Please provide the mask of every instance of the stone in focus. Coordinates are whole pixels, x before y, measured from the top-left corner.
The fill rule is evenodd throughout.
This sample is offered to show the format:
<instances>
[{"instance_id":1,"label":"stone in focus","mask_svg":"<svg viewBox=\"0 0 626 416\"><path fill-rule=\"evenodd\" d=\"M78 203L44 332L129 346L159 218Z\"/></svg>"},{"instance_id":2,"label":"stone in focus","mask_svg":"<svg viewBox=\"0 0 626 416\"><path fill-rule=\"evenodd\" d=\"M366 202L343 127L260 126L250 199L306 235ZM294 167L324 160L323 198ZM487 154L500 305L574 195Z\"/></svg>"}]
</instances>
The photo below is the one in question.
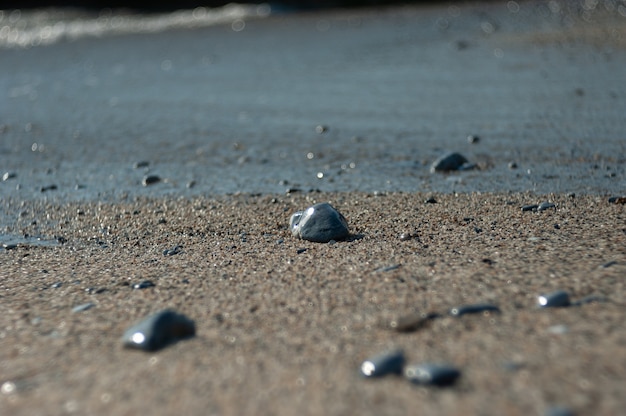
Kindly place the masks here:
<instances>
[{"instance_id":1,"label":"stone in focus","mask_svg":"<svg viewBox=\"0 0 626 416\"><path fill-rule=\"evenodd\" d=\"M448 153L443 155L434 161L430 169L431 173L440 172L447 172L459 170L466 164L468 164L468 160L462 155L458 153Z\"/></svg>"},{"instance_id":2,"label":"stone in focus","mask_svg":"<svg viewBox=\"0 0 626 416\"><path fill-rule=\"evenodd\" d=\"M543 308L548 307L563 307L570 306L571 302L569 296L567 292L563 290L557 290L559 291L552 292L548 294L538 296L538 305Z\"/></svg>"},{"instance_id":3,"label":"stone in focus","mask_svg":"<svg viewBox=\"0 0 626 416\"><path fill-rule=\"evenodd\" d=\"M139 349L146 351L155 351L179 340L190 337L195 336L195 325L194 321L179 313L166 309L152 315L128 329L123 335L122 340L124 347Z\"/></svg>"},{"instance_id":4,"label":"stone in focus","mask_svg":"<svg viewBox=\"0 0 626 416\"><path fill-rule=\"evenodd\" d=\"M461 372L456 368L452 366L444 364L421 364L419 365L412 365L406 368L404 373L406 378L411 382L415 384L441 386L453 385L461 374Z\"/></svg>"},{"instance_id":5,"label":"stone in focus","mask_svg":"<svg viewBox=\"0 0 626 416\"><path fill-rule=\"evenodd\" d=\"M346 239L349 235L349 231L347 222L344 216L328 203L319 203L308 208L304 211L299 211L293 214L290 219L290 228L293 235L302 239L315 242L326 243L332 240L341 240Z\"/></svg>"},{"instance_id":6,"label":"stone in focus","mask_svg":"<svg viewBox=\"0 0 626 416\"><path fill-rule=\"evenodd\" d=\"M363 362L360 369L362 375L369 378L380 377L390 374L402 374L402 370L405 363L405 357L402 350L392 350L377 355Z\"/></svg>"}]
</instances>

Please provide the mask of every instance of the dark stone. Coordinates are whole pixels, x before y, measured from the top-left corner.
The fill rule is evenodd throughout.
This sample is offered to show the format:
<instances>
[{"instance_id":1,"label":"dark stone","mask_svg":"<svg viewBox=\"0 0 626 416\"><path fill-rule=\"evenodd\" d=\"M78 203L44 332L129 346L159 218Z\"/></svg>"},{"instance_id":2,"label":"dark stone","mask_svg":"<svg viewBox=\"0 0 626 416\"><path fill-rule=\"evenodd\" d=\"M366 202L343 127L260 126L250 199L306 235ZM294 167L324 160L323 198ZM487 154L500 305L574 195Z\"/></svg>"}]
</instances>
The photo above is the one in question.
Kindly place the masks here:
<instances>
[{"instance_id":1,"label":"dark stone","mask_svg":"<svg viewBox=\"0 0 626 416\"><path fill-rule=\"evenodd\" d=\"M157 286L151 281L149 280L144 280L143 282L137 283L132 286L134 290L135 289L144 289Z\"/></svg>"},{"instance_id":2,"label":"dark stone","mask_svg":"<svg viewBox=\"0 0 626 416\"><path fill-rule=\"evenodd\" d=\"M467 138L468 143L472 144L476 144L479 143L480 139L480 137L475 135L468 135Z\"/></svg>"},{"instance_id":3,"label":"dark stone","mask_svg":"<svg viewBox=\"0 0 626 416\"><path fill-rule=\"evenodd\" d=\"M452 308L449 313L454 316L460 316L468 314L475 314L479 313L492 312L499 313L501 312L498 306L491 304L474 304L470 305L465 305L458 307Z\"/></svg>"},{"instance_id":4,"label":"dark stone","mask_svg":"<svg viewBox=\"0 0 626 416\"><path fill-rule=\"evenodd\" d=\"M167 249L163 251L163 255L166 256L172 256L180 253L181 252L183 247L179 245L177 245L170 249Z\"/></svg>"},{"instance_id":5,"label":"dark stone","mask_svg":"<svg viewBox=\"0 0 626 416\"><path fill-rule=\"evenodd\" d=\"M449 153L440 157L434 161L431 167L431 173L440 172L446 172L459 170L462 166L468 163L468 161L465 157L458 153Z\"/></svg>"},{"instance_id":6,"label":"dark stone","mask_svg":"<svg viewBox=\"0 0 626 416\"><path fill-rule=\"evenodd\" d=\"M400 234L399 239L402 241L407 241L413 238L413 236L412 234L407 232L404 232Z\"/></svg>"},{"instance_id":7,"label":"dark stone","mask_svg":"<svg viewBox=\"0 0 626 416\"><path fill-rule=\"evenodd\" d=\"M301 254L305 252L306 252L307 249L305 248L301 248L297 250L297 254Z\"/></svg>"},{"instance_id":8,"label":"dark stone","mask_svg":"<svg viewBox=\"0 0 626 416\"><path fill-rule=\"evenodd\" d=\"M522 211L535 211L540 206L536 204L531 204L529 205L525 205L521 207Z\"/></svg>"},{"instance_id":9,"label":"dark stone","mask_svg":"<svg viewBox=\"0 0 626 416\"><path fill-rule=\"evenodd\" d=\"M415 313L408 315L404 316L394 319L389 322L389 327L393 330L400 332L412 332L422 328L429 322L441 316L436 313Z\"/></svg>"},{"instance_id":10,"label":"dark stone","mask_svg":"<svg viewBox=\"0 0 626 416\"><path fill-rule=\"evenodd\" d=\"M623 197L617 197L613 196L615 197L610 197L608 200L609 203L620 204L626 204L626 197L622 196Z\"/></svg>"},{"instance_id":11,"label":"dark stone","mask_svg":"<svg viewBox=\"0 0 626 416\"><path fill-rule=\"evenodd\" d=\"M349 231L347 222L344 216L328 203L319 203L308 208L304 211L300 211L293 214L290 219L290 227L293 235L302 239L315 242L327 243L332 240L345 240L349 235Z\"/></svg>"},{"instance_id":12,"label":"dark stone","mask_svg":"<svg viewBox=\"0 0 626 416\"><path fill-rule=\"evenodd\" d=\"M15 178L17 176L16 173L12 172L5 172L2 176L2 181L7 181L7 180Z\"/></svg>"},{"instance_id":13,"label":"dark stone","mask_svg":"<svg viewBox=\"0 0 626 416\"><path fill-rule=\"evenodd\" d=\"M136 162L133 166L135 169L144 168L148 167L150 164L150 163L151 162L143 160L145 161L140 161Z\"/></svg>"},{"instance_id":14,"label":"dark stone","mask_svg":"<svg viewBox=\"0 0 626 416\"><path fill-rule=\"evenodd\" d=\"M146 351L156 351L170 344L195 335L195 323L190 319L183 315L171 310L166 309L152 315L128 329L124 334L122 338L122 342L125 347L139 349Z\"/></svg>"},{"instance_id":15,"label":"dark stone","mask_svg":"<svg viewBox=\"0 0 626 416\"><path fill-rule=\"evenodd\" d=\"M543 211L551 208L555 208L556 206L555 204L548 202L543 202L537 207L537 211Z\"/></svg>"},{"instance_id":16,"label":"dark stone","mask_svg":"<svg viewBox=\"0 0 626 416\"><path fill-rule=\"evenodd\" d=\"M437 200L436 199L431 197L432 198L428 198L425 202L426 203L432 204L436 204L437 202Z\"/></svg>"},{"instance_id":17,"label":"dark stone","mask_svg":"<svg viewBox=\"0 0 626 416\"><path fill-rule=\"evenodd\" d=\"M548 294L538 296L538 305L543 308L548 307L565 307L570 306L571 302L569 296L567 292L563 290L557 290L559 291L552 292Z\"/></svg>"},{"instance_id":18,"label":"dark stone","mask_svg":"<svg viewBox=\"0 0 626 416\"><path fill-rule=\"evenodd\" d=\"M366 377L370 378L386 376L390 374L394 374L398 375L402 374L402 370L405 363L405 357L402 350L393 350L382 353L364 361L361 366L361 374Z\"/></svg>"},{"instance_id":19,"label":"dark stone","mask_svg":"<svg viewBox=\"0 0 626 416\"><path fill-rule=\"evenodd\" d=\"M404 373L406 378L413 383L422 385L447 386L454 384L461 374L460 370L452 366L444 364L421 364L419 365L413 365L406 368Z\"/></svg>"},{"instance_id":20,"label":"dark stone","mask_svg":"<svg viewBox=\"0 0 626 416\"><path fill-rule=\"evenodd\" d=\"M57 185L51 184L53 185L46 186L41 188L40 190L42 193L45 192L53 190L57 190L58 189Z\"/></svg>"},{"instance_id":21,"label":"dark stone","mask_svg":"<svg viewBox=\"0 0 626 416\"><path fill-rule=\"evenodd\" d=\"M143 186L147 186L155 184L161 181L161 178L157 175L148 175L144 177L142 181Z\"/></svg>"}]
</instances>

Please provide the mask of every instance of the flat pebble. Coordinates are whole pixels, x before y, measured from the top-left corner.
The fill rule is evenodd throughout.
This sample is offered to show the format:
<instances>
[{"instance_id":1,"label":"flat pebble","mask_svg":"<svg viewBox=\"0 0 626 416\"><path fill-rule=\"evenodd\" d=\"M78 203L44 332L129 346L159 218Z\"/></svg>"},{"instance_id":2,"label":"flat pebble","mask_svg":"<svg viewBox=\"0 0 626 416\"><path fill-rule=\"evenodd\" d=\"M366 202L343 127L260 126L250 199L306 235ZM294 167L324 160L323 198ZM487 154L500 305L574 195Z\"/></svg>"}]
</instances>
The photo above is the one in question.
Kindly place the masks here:
<instances>
[{"instance_id":1,"label":"flat pebble","mask_svg":"<svg viewBox=\"0 0 626 416\"><path fill-rule=\"evenodd\" d=\"M180 253L181 252L183 247L179 245L175 246L170 249L167 249L163 251L163 255L166 256L172 256Z\"/></svg>"},{"instance_id":2,"label":"flat pebble","mask_svg":"<svg viewBox=\"0 0 626 416\"><path fill-rule=\"evenodd\" d=\"M526 205L522 206L521 210L524 211L535 211L540 206L536 204L528 204L530 205Z\"/></svg>"},{"instance_id":3,"label":"flat pebble","mask_svg":"<svg viewBox=\"0 0 626 416\"><path fill-rule=\"evenodd\" d=\"M460 316L468 314L473 314L489 312L494 312L499 313L500 311L499 307L495 305L491 304L473 304L469 305L465 305L453 308L450 310L450 314L454 316Z\"/></svg>"},{"instance_id":4,"label":"flat pebble","mask_svg":"<svg viewBox=\"0 0 626 416\"><path fill-rule=\"evenodd\" d=\"M537 206L537 211L543 211L551 208L555 208L556 206L556 205L552 203L545 201L547 202L543 202Z\"/></svg>"},{"instance_id":5,"label":"flat pebble","mask_svg":"<svg viewBox=\"0 0 626 416\"><path fill-rule=\"evenodd\" d=\"M426 364L412 365L407 367L404 372L406 378L413 383L423 385L446 386L454 384L461 374L460 370L450 365L444 364L432 364L428 363Z\"/></svg>"},{"instance_id":6,"label":"flat pebble","mask_svg":"<svg viewBox=\"0 0 626 416\"><path fill-rule=\"evenodd\" d=\"M183 315L168 309L166 309L152 315L128 329L124 334L122 338L122 342L125 347L139 349L146 351L155 351L179 340L190 337L195 336L195 323L190 319Z\"/></svg>"},{"instance_id":7,"label":"flat pebble","mask_svg":"<svg viewBox=\"0 0 626 416\"><path fill-rule=\"evenodd\" d=\"M161 181L161 178L157 175L148 175L144 177L142 181L143 186L147 186L155 184Z\"/></svg>"},{"instance_id":8,"label":"flat pebble","mask_svg":"<svg viewBox=\"0 0 626 416\"><path fill-rule=\"evenodd\" d=\"M391 374L395 374L399 375L402 374L402 370L405 363L405 357L402 350L392 350L377 355L364 361L361 366L361 371L362 375L369 378L385 376Z\"/></svg>"},{"instance_id":9,"label":"flat pebble","mask_svg":"<svg viewBox=\"0 0 626 416\"><path fill-rule=\"evenodd\" d=\"M431 173L440 172L446 172L459 170L463 165L468 163L468 161L465 157L458 153L448 153L443 155L434 161L430 169Z\"/></svg>"},{"instance_id":10,"label":"flat pebble","mask_svg":"<svg viewBox=\"0 0 626 416\"><path fill-rule=\"evenodd\" d=\"M149 280L144 280L143 282L137 283L132 286L134 290L135 289L144 289L157 286L151 281Z\"/></svg>"},{"instance_id":11,"label":"flat pebble","mask_svg":"<svg viewBox=\"0 0 626 416\"><path fill-rule=\"evenodd\" d=\"M304 211L300 211L293 214L290 219L290 227L293 235L302 239L315 242L327 243L332 240L343 240L349 236L349 231L347 222L344 216L328 203L319 203L308 208Z\"/></svg>"},{"instance_id":12,"label":"flat pebble","mask_svg":"<svg viewBox=\"0 0 626 416\"><path fill-rule=\"evenodd\" d=\"M86 311L90 309L95 306L93 303L89 302L89 303L82 304L74 307L73 309L72 307L72 312L75 313Z\"/></svg>"},{"instance_id":13,"label":"flat pebble","mask_svg":"<svg viewBox=\"0 0 626 416\"><path fill-rule=\"evenodd\" d=\"M424 327L427 323L439 317L440 315L436 313L416 313L407 315L392 319L389 323L389 328L398 332L412 332Z\"/></svg>"},{"instance_id":14,"label":"flat pebble","mask_svg":"<svg viewBox=\"0 0 626 416\"><path fill-rule=\"evenodd\" d=\"M570 300L569 296L567 292L563 290L559 290L550 293L538 296L538 303L539 307L565 307L570 305Z\"/></svg>"}]
</instances>

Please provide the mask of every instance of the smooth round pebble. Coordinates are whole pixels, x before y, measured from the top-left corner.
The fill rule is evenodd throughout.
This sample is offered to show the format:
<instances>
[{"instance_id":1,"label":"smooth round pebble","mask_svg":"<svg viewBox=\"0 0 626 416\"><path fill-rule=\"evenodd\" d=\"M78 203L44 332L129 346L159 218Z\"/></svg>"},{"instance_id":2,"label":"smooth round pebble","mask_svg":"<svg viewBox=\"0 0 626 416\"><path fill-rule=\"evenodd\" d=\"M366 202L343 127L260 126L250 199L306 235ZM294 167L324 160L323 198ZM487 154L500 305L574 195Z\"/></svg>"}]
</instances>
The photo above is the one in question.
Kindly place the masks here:
<instances>
[{"instance_id":1,"label":"smooth round pebble","mask_svg":"<svg viewBox=\"0 0 626 416\"><path fill-rule=\"evenodd\" d=\"M563 290L558 290L550 293L538 296L538 305L543 308L548 307L565 307L570 305L570 300L569 296L567 292Z\"/></svg>"},{"instance_id":2,"label":"smooth round pebble","mask_svg":"<svg viewBox=\"0 0 626 416\"><path fill-rule=\"evenodd\" d=\"M461 374L460 370L450 365L444 364L432 364L428 363L426 364L412 365L407 367L404 372L406 378L411 382L415 384L441 386L446 386L454 384Z\"/></svg>"},{"instance_id":3,"label":"smooth round pebble","mask_svg":"<svg viewBox=\"0 0 626 416\"><path fill-rule=\"evenodd\" d=\"M347 222L344 216L328 203L319 203L308 208L304 211L299 211L293 214L290 219L290 228L293 235L302 239L314 242L326 243L332 240L343 240L349 236L349 230Z\"/></svg>"},{"instance_id":4,"label":"smooth round pebble","mask_svg":"<svg viewBox=\"0 0 626 416\"><path fill-rule=\"evenodd\" d=\"M369 378L385 376L389 374L402 374L402 370L405 363L405 357L402 350L392 350L377 355L364 361L361 365L360 371L362 375Z\"/></svg>"},{"instance_id":5,"label":"smooth round pebble","mask_svg":"<svg viewBox=\"0 0 626 416\"><path fill-rule=\"evenodd\" d=\"M149 351L155 351L179 340L190 337L195 335L195 323L190 319L183 315L168 309L156 313L148 317L142 321L134 325L125 332L122 338L122 342L125 347Z\"/></svg>"},{"instance_id":6,"label":"smooth round pebble","mask_svg":"<svg viewBox=\"0 0 626 416\"><path fill-rule=\"evenodd\" d=\"M462 166L468 163L468 161L465 157L458 153L448 153L443 155L434 161L430 169L431 173L440 172L446 172L459 170Z\"/></svg>"}]
</instances>

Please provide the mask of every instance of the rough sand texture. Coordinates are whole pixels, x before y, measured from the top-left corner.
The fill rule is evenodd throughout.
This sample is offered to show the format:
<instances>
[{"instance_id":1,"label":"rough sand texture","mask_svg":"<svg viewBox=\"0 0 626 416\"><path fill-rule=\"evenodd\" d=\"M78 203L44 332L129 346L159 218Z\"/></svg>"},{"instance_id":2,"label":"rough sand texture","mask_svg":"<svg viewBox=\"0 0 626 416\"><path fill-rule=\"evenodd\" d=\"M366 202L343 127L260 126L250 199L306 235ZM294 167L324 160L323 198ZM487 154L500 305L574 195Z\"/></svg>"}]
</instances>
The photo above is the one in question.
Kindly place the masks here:
<instances>
[{"instance_id":1,"label":"rough sand texture","mask_svg":"<svg viewBox=\"0 0 626 416\"><path fill-rule=\"evenodd\" d=\"M579 414L617 415L626 407L626 332L625 328L626 206L608 203L606 197L590 196L511 194L464 195L312 193L268 196L235 195L212 199L142 200L107 205L95 203L47 205L43 202L4 201L3 209L20 217L5 232L65 238L68 242L52 248L27 245L0 251L0 414L29 415L94 414L98 415L179 414L261 415L324 414L447 414L524 415L541 414L552 405L564 404ZM450 362L464 371L459 383L452 388L436 389L413 386L398 376L368 381L357 374L361 360L392 347L403 347L410 362ZM194 318L198 335L152 354L121 348L120 338L128 325L167 306ZM293 239L287 227L290 213L320 201L331 201L347 218L354 236L350 241L323 245ZM445 313L451 307L474 302L491 302L499 305L503 313L456 318L445 316L412 333L398 333L386 328L391 319L417 311ZM575 300L590 294L606 296L609 301L568 308L536 310L537 293L566 289ZM520 206L545 200L556 203L556 210L522 213ZM149 278L157 287L134 291L129 285ZM163 250L180 244L184 250L175 256L163 256ZM89 302L96 305L87 311L72 314L72 307ZM403 242L398 236L410 231L417 237ZM432 195L438 204L423 203ZM379 268L400 265L385 272Z\"/></svg>"}]
</instances>

